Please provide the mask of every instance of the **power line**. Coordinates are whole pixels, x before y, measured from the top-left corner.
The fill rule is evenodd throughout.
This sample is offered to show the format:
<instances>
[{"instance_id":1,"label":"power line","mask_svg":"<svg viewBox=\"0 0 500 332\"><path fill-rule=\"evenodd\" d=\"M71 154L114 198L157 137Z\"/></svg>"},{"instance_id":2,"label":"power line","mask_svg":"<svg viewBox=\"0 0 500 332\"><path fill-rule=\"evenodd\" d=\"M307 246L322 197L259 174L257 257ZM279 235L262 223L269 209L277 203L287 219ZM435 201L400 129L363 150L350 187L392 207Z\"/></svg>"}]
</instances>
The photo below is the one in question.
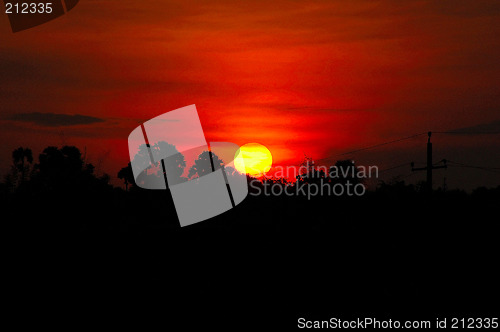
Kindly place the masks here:
<instances>
[{"instance_id":1,"label":"power line","mask_svg":"<svg viewBox=\"0 0 500 332\"><path fill-rule=\"evenodd\" d=\"M500 168L496 167L487 167L474 165L470 165L456 162L452 161L448 161L449 163L457 165L453 167L461 167L468 168L479 169L492 172L495 173L499 173L500 175L500 172L496 170L500 170Z\"/></svg>"},{"instance_id":2,"label":"power line","mask_svg":"<svg viewBox=\"0 0 500 332\"><path fill-rule=\"evenodd\" d=\"M347 152L340 154L339 155L339 156L346 155L354 153L371 149L387 145L395 143L402 141L420 136L425 134L427 133L421 133L406 137L391 141L382 143L375 145Z\"/></svg>"},{"instance_id":3,"label":"power line","mask_svg":"<svg viewBox=\"0 0 500 332\"><path fill-rule=\"evenodd\" d=\"M420 134L416 134L406 137L390 141L374 145L347 152L332 156L326 158L318 159L317 161L327 160L332 159L337 157L351 154L367 150L372 149L391 144L399 142L417 137L428 133L418 133Z\"/></svg>"},{"instance_id":4,"label":"power line","mask_svg":"<svg viewBox=\"0 0 500 332\"><path fill-rule=\"evenodd\" d=\"M448 160L446 159L441 159L441 160L431 165L434 166L440 164L444 162L448 162Z\"/></svg>"},{"instance_id":5,"label":"power line","mask_svg":"<svg viewBox=\"0 0 500 332\"><path fill-rule=\"evenodd\" d=\"M479 166L467 164L457 162L453 161L447 161L458 165L470 167L476 167L483 168L487 169L500 170L500 167L493 167Z\"/></svg>"},{"instance_id":6,"label":"power line","mask_svg":"<svg viewBox=\"0 0 500 332\"><path fill-rule=\"evenodd\" d=\"M403 164L389 168L381 170L378 172L379 174L382 173L392 170L406 166L410 166L412 164L410 163L405 163Z\"/></svg>"},{"instance_id":7,"label":"power line","mask_svg":"<svg viewBox=\"0 0 500 332\"><path fill-rule=\"evenodd\" d=\"M500 134L500 131L494 132L468 132L450 131L446 131L444 132L432 132L438 134L442 134L461 135L483 135L496 134Z\"/></svg>"},{"instance_id":8,"label":"power line","mask_svg":"<svg viewBox=\"0 0 500 332\"><path fill-rule=\"evenodd\" d=\"M403 141L417 137L427 134L427 132L424 132L386 142L381 143L374 145L358 149L327 157L315 160L318 162L321 161L327 161L338 157L352 154L363 151L369 150ZM438 134L463 135L481 135L496 134L500 134L500 132L468 132L446 131L439 132L431 132ZM379 172L391 171L392 169L401 167L408 164L402 164L404 165L399 165L392 168L386 169ZM469 167L482 169L483 168L469 165L464 167ZM499 169L498 167L493 169Z\"/></svg>"},{"instance_id":9,"label":"power line","mask_svg":"<svg viewBox=\"0 0 500 332\"><path fill-rule=\"evenodd\" d=\"M450 167L459 168L467 168L478 169L494 173L499 174L500 174L500 172L490 169L479 167L466 166L456 165L450 165Z\"/></svg>"}]
</instances>

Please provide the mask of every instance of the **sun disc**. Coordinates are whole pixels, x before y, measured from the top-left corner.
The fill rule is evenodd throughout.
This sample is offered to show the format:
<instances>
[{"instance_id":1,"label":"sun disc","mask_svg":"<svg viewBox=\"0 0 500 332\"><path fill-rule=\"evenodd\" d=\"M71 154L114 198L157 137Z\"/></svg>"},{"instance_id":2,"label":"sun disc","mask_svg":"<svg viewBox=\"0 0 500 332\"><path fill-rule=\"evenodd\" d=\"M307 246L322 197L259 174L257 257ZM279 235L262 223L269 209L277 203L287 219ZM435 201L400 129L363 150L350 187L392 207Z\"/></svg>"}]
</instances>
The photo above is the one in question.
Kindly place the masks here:
<instances>
[{"instance_id":1,"label":"sun disc","mask_svg":"<svg viewBox=\"0 0 500 332\"><path fill-rule=\"evenodd\" d=\"M236 169L241 173L250 175L256 177L262 176L270 170L272 165L272 155L270 151L264 145L257 143L249 143L240 147L236 153L234 163Z\"/></svg>"}]
</instances>

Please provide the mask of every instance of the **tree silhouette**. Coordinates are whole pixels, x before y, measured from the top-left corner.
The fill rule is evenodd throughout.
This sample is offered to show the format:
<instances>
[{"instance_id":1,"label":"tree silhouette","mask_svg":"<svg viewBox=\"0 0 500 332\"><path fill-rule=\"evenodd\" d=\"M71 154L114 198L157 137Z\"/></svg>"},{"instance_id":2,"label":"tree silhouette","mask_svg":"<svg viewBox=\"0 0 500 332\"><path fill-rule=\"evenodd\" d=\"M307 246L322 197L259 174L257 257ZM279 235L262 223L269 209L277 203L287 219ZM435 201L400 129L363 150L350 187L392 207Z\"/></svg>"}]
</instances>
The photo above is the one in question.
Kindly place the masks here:
<instances>
[{"instance_id":1,"label":"tree silhouette","mask_svg":"<svg viewBox=\"0 0 500 332\"><path fill-rule=\"evenodd\" d=\"M164 175L168 175L169 185L175 184L181 182L183 172L186 166L186 163L184 155L178 151L174 145L164 141L161 141L149 147L145 144L140 145L138 151L135 155L133 161L134 169L139 169L143 171L138 175L135 181L131 181L131 178L127 179L129 183L137 182L143 184L144 187L152 188L159 185L163 181L163 175ZM160 162L152 163L151 157L155 160L163 160L163 164ZM163 174L163 166L165 167L165 173Z\"/></svg>"},{"instance_id":2,"label":"tree silhouette","mask_svg":"<svg viewBox=\"0 0 500 332\"><path fill-rule=\"evenodd\" d=\"M306 183L311 184L321 184L326 181L327 175L323 169L315 167L312 158L305 157L300 167L302 171L302 173L296 176L297 181Z\"/></svg>"},{"instance_id":3,"label":"tree silhouette","mask_svg":"<svg viewBox=\"0 0 500 332\"><path fill-rule=\"evenodd\" d=\"M85 163L79 149L73 146L65 146L60 149L56 147L47 147L39 156L39 163L35 165L34 181L34 185L43 190L66 191L82 191L101 188L108 185L109 178L106 174L99 178L94 175L94 166L89 163Z\"/></svg>"},{"instance_id":4,"label":"tree silhouette","mask_svg":"<svg viewBox=\"0 0 500 332\"><path fill-rule=\"evenodd\" d=\"M338 183L345 184L348 182L354 185L362 182L362 178L358 174L358 169L354 161L350 160L338 160L335 165L330 168L329 176L332 183Z\"/></svg>"},{"instance_id":5,"label":"tree silhouette","mask_svg":"<svg viewBox=\"0 0 500 332\"><path fill-rule=\"evenodd\" d=\"M224 163L217 155L211 152L207 151L203 151L198 157L195 161L194 165L190 169L188 174L188 178L191 179L196 176L201 177L205 175L223 167ZM212 162L213 164L213 170L212 167Z\"/></svg>"},{"instance_id":6,"label":"tree silhouette","mask_svg":"<svg viewBox=\"0 0 500 332\"><path fill-rule=\"evenodd\" d=\"M153 146L151 150L154 157L157 159L163 158L165 168L165 172L168 176L169 181L169 185L177 183L180 179L183 173L186 166L185 156L179 152L175 146L164 141L160 141Z\"/></svg>"},{"instance_id":7,"label":"tree silhouette","mask_svg":"<svg viewBox=\"0 0 500 332\"><path fill-rule=\"evenodd\" d=\"M128 165L120 170L117 175L119 179L123 180L125 185L126 191L128 191L128 188L129 184L135 184L131 164L129 161Z\"/></svg>"},{"instance_id":8,"label":"tree silhouette","mask_svg":"<svg viewBox=\"0 0 500 332\"><path fill-rule=\"evenodd\" d=\"M17 171L21 173L21 177L20 182L24 184L26 172L29 171L29 166L33 163L33 159L32 150L28 148L19 147L19 148L13 151L12 155L14 166L14 167ZM29 165L26 165L27 162Z\"/></svg>"},{"instance_id":9,"label":"tree silhouette","mask_svg":"<svg viewBox=\"0 0 500 332\"><path fill-rule=\"evenodd\" d=\"M144 170L149 169L152 167L151 163L150 152L148 151L149 147L145 144L141 144L138 149L137 153L135 154L132 162L133 162L135 168Z\"/></svg>"}]
</instances>

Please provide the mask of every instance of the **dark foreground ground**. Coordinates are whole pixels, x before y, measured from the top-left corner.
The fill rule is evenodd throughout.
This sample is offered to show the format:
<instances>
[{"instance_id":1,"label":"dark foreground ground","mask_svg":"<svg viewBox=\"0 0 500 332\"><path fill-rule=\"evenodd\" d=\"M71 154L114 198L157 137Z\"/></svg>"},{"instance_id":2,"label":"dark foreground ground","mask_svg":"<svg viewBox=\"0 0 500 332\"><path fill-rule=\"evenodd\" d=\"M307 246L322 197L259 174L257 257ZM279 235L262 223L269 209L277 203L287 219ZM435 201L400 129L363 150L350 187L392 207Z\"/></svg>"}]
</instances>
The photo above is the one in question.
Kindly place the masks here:
<instances>
[{"instance_id":1,"label":"dark foreground ground","mask_svg":"<svg viewBox=\"0 0 500 332\"><path fill-rule=\"evenodd\" d=\"M498 211L500 199L498 191L470 196L458 194L438 194L431 200L417 194L380 193L354 199L323 197L308 201L302 198L249 197L235 209L213 219L180 229L167 192L140 191L127 193L117 189L97 194L66 193L35 195L16 195L3 198L3 233L6 258L5 272L9 277L5 285L9 312L20 327L26 324L54 327L73 327L83 325L96 328L138 324L143 329L154 322L161 329L177 330L194 326L240 329L251 327L268 330L297 328L297 318L326 320L335 317L345 319L371 317L382 319L435 319L441 317L491 317L499 313L499 242Z\"/></svg>"}]
</instances>

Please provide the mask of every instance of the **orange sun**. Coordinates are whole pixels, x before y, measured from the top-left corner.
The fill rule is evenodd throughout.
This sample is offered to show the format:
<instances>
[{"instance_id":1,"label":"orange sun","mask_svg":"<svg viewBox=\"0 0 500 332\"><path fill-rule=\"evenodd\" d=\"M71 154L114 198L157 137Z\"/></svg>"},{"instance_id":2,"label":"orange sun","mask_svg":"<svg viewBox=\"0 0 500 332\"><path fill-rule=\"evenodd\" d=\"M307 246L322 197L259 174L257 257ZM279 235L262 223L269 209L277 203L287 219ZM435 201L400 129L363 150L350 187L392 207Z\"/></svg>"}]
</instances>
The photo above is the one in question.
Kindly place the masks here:
<instances>
[{"instance_id":1,"label":"orange sun","mask_svg":"<svg viewBox=\"0 0 500 332\"><path fill-rule=\"evenodd\" d=\"M268 148L263 145L256 143L249 143L240 147L236 153L235 157L234 164L237 170L241 173L245 173L252 176L257 177L262 176L271 169L272 163L272 155Z\"/></svg>"}]
</instances>

